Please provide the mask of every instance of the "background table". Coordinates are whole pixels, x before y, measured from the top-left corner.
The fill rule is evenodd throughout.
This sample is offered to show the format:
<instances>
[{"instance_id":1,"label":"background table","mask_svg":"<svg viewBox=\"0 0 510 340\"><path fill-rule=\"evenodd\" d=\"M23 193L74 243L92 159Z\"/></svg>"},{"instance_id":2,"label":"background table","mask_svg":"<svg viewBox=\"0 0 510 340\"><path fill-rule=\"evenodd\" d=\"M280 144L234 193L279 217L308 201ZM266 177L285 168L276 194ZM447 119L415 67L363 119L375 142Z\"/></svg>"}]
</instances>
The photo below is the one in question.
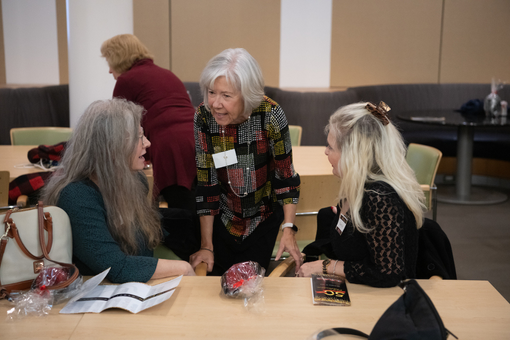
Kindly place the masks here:
<instances>
[{"instance_id":1,"label":"background table","mask_svg":"<svg viewBox=\"0 0 510 340\"><path fill-rule=\"evenodd\" d=\"M316 212L321 208L334 204L338 191L340 180L332 174L332 167L324 153L325 146L302 146L300 147L293 147L293 161L295 169L300 175L301 181L300 201L297 208L298 215L296 220L296 224L300 229L299 238L303 240L311 240L315 239L316 226L316 217L312 213ZM27 156L28 151L37 146L22 146L0 145L0 170L5 170L9 171L11 180L21 175L43 171L30 165ZM152 169L148 169L145 174L152 175Z\"/></svg>"},{"instance_id":2,"label":"background table","mask_svg":"<svg viewBox=\"0 0 510 340\"><path fill-rule=\"evenodd\" d=\"M445 187L438 190L438 201L447 203L466 204L494 204L506 201L507 195L496 191L483 188L472 188L471 184L474 131L477 126L491 127L502 126L509 126L510 133L510 123L505 117L501 118L487 118L483 116L475 115L464 115L458 112L451 110L423 110L417 111L404 112L397 115L400 119L417 123L422 124L445 125L456 126L458 130L457 135L457 164L455 190L453 191L449 190ZM444 118L441 120L436 118Z\"/></svg>"},{"instance_id":3,"label":"background table","mask_svg":"<svg viewBox=\"0 0 510 340\"><path fill-rule=\"evenodd\" d=\"M17 177L25 174L43 171L43 170L39 168L35 168L29 161L27 155L29 150L38 146L32 146L18 145L14 146L10 145L0 145L0 171L10 171L10 179L11 181Z\"/></svg>"},{"instance_id":4,"label":"background table","mask_svg":"<svg viewBox=\"0 0 510 340\"><path fill-rule=\"evenodd\" d=\"M121 310L110 309L100 314L61 315L57 313L63 306L56 306L49 315L41 318L30 317L16 322L6 322L5 317L9 304L5 301L0 301L0 339L7 339L166 339L305 339L321 329L332 327L351 327L369 334L382 313L403 293L400 288L375 288L362 285L347 284L352 304L348 307L316 306L312 304L310 278L264 278L264 313L251 313L244 308L242 300L225 298L220 294L220 277L185 277L170 299L159 305L136 314ZM477 339L508 339L510 335L510 304L486 281L418 280L434 303L446 327L462 340Z\"/></svg>"},{"instance_id":5,"label":"background table","mask_svg":"<svg viewBox=\"0 0 510 340\"><path fill-rule=\"evenodd\" d=\"M316 235L316 213L319 209L336 204L340 183L340 179L332 174L332 167L325 153L325 146L301 146L299 147L293 147L293 162L295 170L300 176L301 182L299 202L297 206L297 214L295 223L298 227L300 231L296 234L297 240L314 240ZM281 232L277 238L281 239Z\"/></svg>"}]
</instances>

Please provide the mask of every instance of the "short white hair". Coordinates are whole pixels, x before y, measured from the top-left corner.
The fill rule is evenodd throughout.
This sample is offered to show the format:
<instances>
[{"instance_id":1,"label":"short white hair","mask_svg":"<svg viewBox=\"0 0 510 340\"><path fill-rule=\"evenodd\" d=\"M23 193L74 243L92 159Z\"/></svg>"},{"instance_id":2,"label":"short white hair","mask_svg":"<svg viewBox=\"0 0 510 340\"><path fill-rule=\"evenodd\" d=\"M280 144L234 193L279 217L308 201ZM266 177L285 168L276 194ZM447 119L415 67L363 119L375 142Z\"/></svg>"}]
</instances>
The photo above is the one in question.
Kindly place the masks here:
<instances>
[{"instance_id":1,"label":"short white hair","mask_svg":"<svg viewBox=\"0 0 510 340\"><path fill-rule=\"evenodd\" d=\"M229 84L240 93L244 101L244 114L248 114L258 107L262 101L264 96L264 81L261 70L256 60L243 48L237 48L233 49L226 49L211 59L206 66L201 75L200 80L200 87L203 94L204 104L207 110L211 110L208 104L208 90L212 88L217 78L224 76Z\"/></svg>"}]
</instances>

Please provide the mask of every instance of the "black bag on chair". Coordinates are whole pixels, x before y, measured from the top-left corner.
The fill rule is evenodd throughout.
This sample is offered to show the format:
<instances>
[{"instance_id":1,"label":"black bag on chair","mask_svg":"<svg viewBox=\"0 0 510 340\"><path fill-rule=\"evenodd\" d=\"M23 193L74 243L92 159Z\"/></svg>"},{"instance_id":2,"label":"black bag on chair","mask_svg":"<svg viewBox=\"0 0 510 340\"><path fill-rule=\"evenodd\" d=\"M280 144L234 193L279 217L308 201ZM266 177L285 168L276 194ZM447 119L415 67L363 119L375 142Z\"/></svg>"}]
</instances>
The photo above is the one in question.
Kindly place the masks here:
<instances>
[{"instance_id":1,"label":"black bag on chair","mask_svg":"<svg viewBox=\"0 0 510 340\"><path fill-rule=\"evenodd\" d=\"M438 313L429 297L423 290L416 281L411 279L404 281L399 285L404 291L401 297L394 302L383 314L374 327L370 335L361 332L350 328L335 328L322 331L316 335L316 339L323 339L330 335L343 334L355 335L372 340L444 340L450 334L457 339L458 338L446 329Z\"/></svg>"},{"instance_id":2,"label":"black bag on chair","mask_svg":"<svg viewBox=\"0 0 510 340\"><path fill-rule=\"evenodd\" d=\"M447 236L438 223L425 217L423 226L419 230L419 248L417 262L416 279L428 279L433 276L438 276L444 279L457 279L454 259L451 245Z\"/></svg>"}]
</instances>

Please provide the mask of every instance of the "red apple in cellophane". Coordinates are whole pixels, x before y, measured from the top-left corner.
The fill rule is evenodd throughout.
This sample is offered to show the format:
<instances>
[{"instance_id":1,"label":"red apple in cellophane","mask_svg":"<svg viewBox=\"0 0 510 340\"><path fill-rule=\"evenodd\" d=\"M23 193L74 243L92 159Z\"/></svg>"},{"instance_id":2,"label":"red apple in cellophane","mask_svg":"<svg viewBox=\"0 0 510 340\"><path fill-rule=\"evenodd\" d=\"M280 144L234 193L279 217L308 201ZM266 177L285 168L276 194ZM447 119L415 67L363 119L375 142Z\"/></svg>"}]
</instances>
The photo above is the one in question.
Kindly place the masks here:
<instances>
[{"instance_id":1,"label":"red apple in cellophane","mask_svg":"<svg viewBox=\"0 0 510 340\"><path fill-rule=\"evenodd\" d=\"M46 267L41 270L39 274L34 281L31 288L37 288L41 289L44 285L44 288L53 286L58 284L67 280L69 276L69 272L68 268L58 267Z\"/></svg>"},{"instance_id":2,"label":"red apple in cellophane","mask_svg":"<svg viewBox=\"0 0 510 340\"><path fill-rule=\"evenodd\" d=\"M227 296L232 297L242 296L246 297L254 293L254 292L260 285L265 273L265 269L256 262L250 261L239 263L232 265L222 276L221 281L223 291Z\"/></svg>"}]
</instances>

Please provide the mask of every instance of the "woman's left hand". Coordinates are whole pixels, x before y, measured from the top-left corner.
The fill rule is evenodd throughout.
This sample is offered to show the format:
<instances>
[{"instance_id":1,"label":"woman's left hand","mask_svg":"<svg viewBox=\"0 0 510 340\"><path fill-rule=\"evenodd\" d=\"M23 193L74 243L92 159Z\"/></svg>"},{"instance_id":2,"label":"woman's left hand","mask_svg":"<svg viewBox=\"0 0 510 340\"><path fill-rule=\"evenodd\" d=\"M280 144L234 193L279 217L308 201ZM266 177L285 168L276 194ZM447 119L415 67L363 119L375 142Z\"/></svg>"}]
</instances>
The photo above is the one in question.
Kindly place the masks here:
<instances>
[{"instance_id":1,"label":"woman's left hand","mask_svg":"<svg viewBox=\"0 0 510 340\"><path fill-rule=\"evenodd\" d=\"M310 277L312 274L321 273L323 272L323 264L322 266L323 261L321 260L316 260L318 261L308 262L303 264L300 268L298 272L296 272L296 275L300 277Z\"/></svg>"},{"instance_id":2,"label":"woman's left hand","mask_svg":"<svg viewBox=\"0 0 510 340\"><path fill-rule=\"evenodd\" d=\"M294 259L296 264L296 274L303 263L303 259L295 238L295 232L290 228L284 228L282 238L281 237L279 248L275 260L279 260L281 256L284 251L288 252Z\"/></svg>"}]
</instances>

